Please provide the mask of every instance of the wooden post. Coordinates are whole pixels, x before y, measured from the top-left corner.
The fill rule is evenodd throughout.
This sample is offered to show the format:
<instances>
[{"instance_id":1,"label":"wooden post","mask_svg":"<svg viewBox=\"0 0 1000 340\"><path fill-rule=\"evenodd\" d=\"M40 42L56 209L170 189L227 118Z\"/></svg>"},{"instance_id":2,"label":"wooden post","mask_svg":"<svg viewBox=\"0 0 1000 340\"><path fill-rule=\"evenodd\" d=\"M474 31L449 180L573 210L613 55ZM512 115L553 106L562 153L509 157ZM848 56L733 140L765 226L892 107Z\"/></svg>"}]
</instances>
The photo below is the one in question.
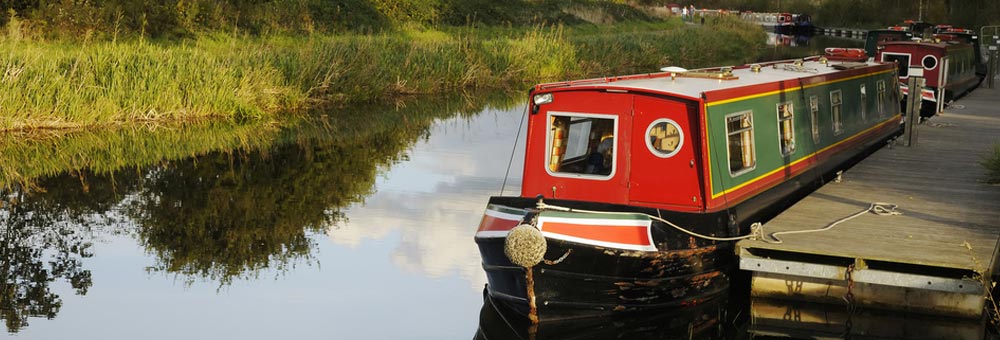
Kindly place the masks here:
<instances>
[{"instance_id":1,"label":"wooden post","mask_svg":"<svg viewBox=\"0 0 1000 340\"><path fill-rule=\"evenodd\" d=\"M989 46L989 57L987 77L987 88L994 88L994 82L997 75L997 69L1000 64L1000 60L997 58L1000 57L1000 53L998 53L998 46Z\"/></svg>"},{"instance_id":2,"label":"wooden post","mask_svg":"<svg viewBox=\"0 0 1000 340\"><path fill-rule=\"evenodd\" d=\"M920 115L922 100L922 90L925 85L925 79L921 77L914 77L910 76L908 82L909 93L906 102L906 120L904 126L905 129L903 139L905 145L911 147L915 146L917 142L917 130L916 126L920 123Z\"/></svg>"}]
</instances>

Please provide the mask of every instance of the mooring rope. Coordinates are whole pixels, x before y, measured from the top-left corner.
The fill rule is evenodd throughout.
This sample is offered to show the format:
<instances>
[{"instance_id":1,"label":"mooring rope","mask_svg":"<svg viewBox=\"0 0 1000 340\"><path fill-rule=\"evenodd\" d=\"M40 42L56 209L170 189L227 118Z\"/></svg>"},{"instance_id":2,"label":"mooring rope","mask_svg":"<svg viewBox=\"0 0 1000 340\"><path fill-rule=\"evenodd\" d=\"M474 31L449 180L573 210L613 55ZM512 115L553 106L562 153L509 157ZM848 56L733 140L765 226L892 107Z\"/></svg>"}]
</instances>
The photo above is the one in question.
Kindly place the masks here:
<instances>
[{"instance_id":1,"label":"mooring rope","mask_svg":"<svg viewBox=\"0 0 1000 340\"><path fill-rule=\"evenodd\" d=\"M512 150L510 158L508 162L501 188L499 196L503 196L504 192L509 175L513 160L517 149L517 145L522 127L524 124L524 120L530 105L526 105L522 113L518 126L517 132L515 136L514 146Z\"/></svg>"},{"instance_id":2,"label":"mooring rope","mask_svg":"<svg viewBox=\"0 0 1000 340\"><path fill-rule=\"evenodd\" d=\"M750 232L746 235L731 237L716 237L697 233L679 226L661 217L644 213L600 211L577 209L547 204L539 200L536 206L538 210L553 210L567 212L574 212L611 215L633 215L638 214L643 215L666 224L686 234L696 237L708 240L726 242L743 240L744 239L760 239L768 243L778 244L784 242L777 237L782 235L819 232L829 230L839 224L860 216L866 213L871 212L879 216L902 215L902 213L897 211L897 205L889 203L877 202L871 203L867 209L835 221L823 228L808 230L801 230L777 232L770 234L773 241L762 237L763 233L763 226L760 222L753 223L750 227Z\"/></svg>"},{"instance_id":3,"label":"mooring rope","mask_svg":"<svg viewBox=\"0 0 1000 340\"><path fill-rule=\"evenodd\" d=\"M860 216L869 212L873 213L880 216L901 215L903 213L895 210L899 207L895 204L879 202L874 202L866 209L846 217L837 220L822 228L807 230L799 230L776 232L769 235L774 240L761 239L765 242L775 244L783 243L783 241L776 236L780 235L799 234L827 231L831 229L837 225Z\"/></svg>"}]
</instances>

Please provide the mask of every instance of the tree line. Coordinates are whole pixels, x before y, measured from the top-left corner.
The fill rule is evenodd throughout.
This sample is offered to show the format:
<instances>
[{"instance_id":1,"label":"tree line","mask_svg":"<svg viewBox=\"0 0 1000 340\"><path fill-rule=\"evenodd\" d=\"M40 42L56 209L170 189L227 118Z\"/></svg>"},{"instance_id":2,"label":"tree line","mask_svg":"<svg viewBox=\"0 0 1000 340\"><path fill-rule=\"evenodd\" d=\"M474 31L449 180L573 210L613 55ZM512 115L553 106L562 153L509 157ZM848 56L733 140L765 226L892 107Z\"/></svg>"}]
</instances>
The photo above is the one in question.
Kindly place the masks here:
<instances>
[{"instance_id":1,"label":"tree line","mask_svg":"<svg viewBox=\"0 0 1000 340\"><path fill-rule=\"evenodd\" d=\"M777 11L808 14L812 16L815 23L820 26L843 27L876 28L899 24L906 20L919 20L939 24L949 24L959 27L974 29L988 25L1000 25L1000 1L990 0L919 0L915 1L895 0L700 0L698 1L681 1L680 4L693 4L699 8L720 8L744 11L773 12Z\"/></svg>"},{"instance_id":2,"label":"tree line","mask_svg":"<svg viewBox=\"0 0 1000 340\"><path fill-rule=\"evenodd\" d=\"M602 9L624 20L651 20L651 17L621 1L595 0L517 0L503 1L481 0L139 0L0 0L0 9L7 13L0 20L3 25L17 24L18 28L34 34L48 37L109 36L185 37L200 33L221 31L254 34L289 33L294 34L350 32L371 33L395 28L405 25L436 26L443 25L461 26L472 25L525 25L580 22L580 20L562 10L574 6Z\"/></svg>"}]
</instances>

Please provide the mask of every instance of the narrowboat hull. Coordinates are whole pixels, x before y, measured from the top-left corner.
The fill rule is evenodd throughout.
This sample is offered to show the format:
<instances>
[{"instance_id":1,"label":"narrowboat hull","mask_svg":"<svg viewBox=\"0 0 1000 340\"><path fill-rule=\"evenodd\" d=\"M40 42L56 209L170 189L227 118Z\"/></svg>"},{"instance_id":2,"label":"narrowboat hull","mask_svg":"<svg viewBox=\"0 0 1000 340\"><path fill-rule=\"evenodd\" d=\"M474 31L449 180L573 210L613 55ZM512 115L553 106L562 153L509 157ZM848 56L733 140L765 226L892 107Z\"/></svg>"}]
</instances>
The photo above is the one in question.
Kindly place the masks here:
<instances>
[{"instance_id":1,"label":"narrowboat hull","mask_svg":"<svg viewBox=\"0 0 1000 340\"><path fill-rule=\"evenodd\" d=\"M694 238L659 222L650 222L648 233L657 250L622 249L611 245L602 245L600 240L573 239L574 235L550 234L543 224L542 231L547 234L544 261L528 269L515 264L505 255L505 235L497 232L491 236L480 234L476 237L488 281L487 292L491 298L522 315L542 321L552 321L607 316L696 305L727 290L729 283L728 273L734 266L732 245ZM537 200L517 197L491 197L490 210L523 210L522 219L529 221L545 214L534 209ZM655 214L655 209L615 206L583 202L544 200L548 204L579 209ZM680 214L661 210L662 215L680 224L695 221L706 224L708 215ZM599 217L592 214L577 214L579 219L571 225L582 226ZM713 234L728 234L726 225L715 225ZM512 220L500 221L485 217L483 223L511 224ZM560 217L574 219L574 213L563 213ZM481 230L498 227L481 226Z\"/></svg>"}]
</instances>

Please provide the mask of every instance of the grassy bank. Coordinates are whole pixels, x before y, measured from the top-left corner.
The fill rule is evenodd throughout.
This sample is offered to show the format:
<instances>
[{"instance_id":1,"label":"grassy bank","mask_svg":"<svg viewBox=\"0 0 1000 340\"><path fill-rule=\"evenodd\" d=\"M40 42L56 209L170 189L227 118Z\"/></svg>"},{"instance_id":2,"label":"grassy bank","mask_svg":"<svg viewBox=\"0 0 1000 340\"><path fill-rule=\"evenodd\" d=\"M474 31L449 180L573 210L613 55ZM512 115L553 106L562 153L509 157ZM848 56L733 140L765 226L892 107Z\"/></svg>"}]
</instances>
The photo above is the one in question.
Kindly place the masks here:
<instances>
[{"instance_id":1,"label":"grassy bank","mask_svg":"<svg viewBox=\"0 0 1000 340\"><path fill-rule=\"evenodd\" d=\"M43 128L66 128L139 122L210 119L241 120L272 119L310 106L388 101L407 95L425 95L480 88L522 88L537 82L636 72L650 72L667 65L694 67L750 62L763 47L764 35L758 28L735 20L722 20L702 26L685 26L676 21L617 25L612 27L580 29L561 26L536 26L530 29L456 28L445 30L411 29L391 33L253 37L216 34L178 42L139 40L66 43L28 40L11 31L0 43L0 70L0 130Z\"/></svg>"}]
</instances>

